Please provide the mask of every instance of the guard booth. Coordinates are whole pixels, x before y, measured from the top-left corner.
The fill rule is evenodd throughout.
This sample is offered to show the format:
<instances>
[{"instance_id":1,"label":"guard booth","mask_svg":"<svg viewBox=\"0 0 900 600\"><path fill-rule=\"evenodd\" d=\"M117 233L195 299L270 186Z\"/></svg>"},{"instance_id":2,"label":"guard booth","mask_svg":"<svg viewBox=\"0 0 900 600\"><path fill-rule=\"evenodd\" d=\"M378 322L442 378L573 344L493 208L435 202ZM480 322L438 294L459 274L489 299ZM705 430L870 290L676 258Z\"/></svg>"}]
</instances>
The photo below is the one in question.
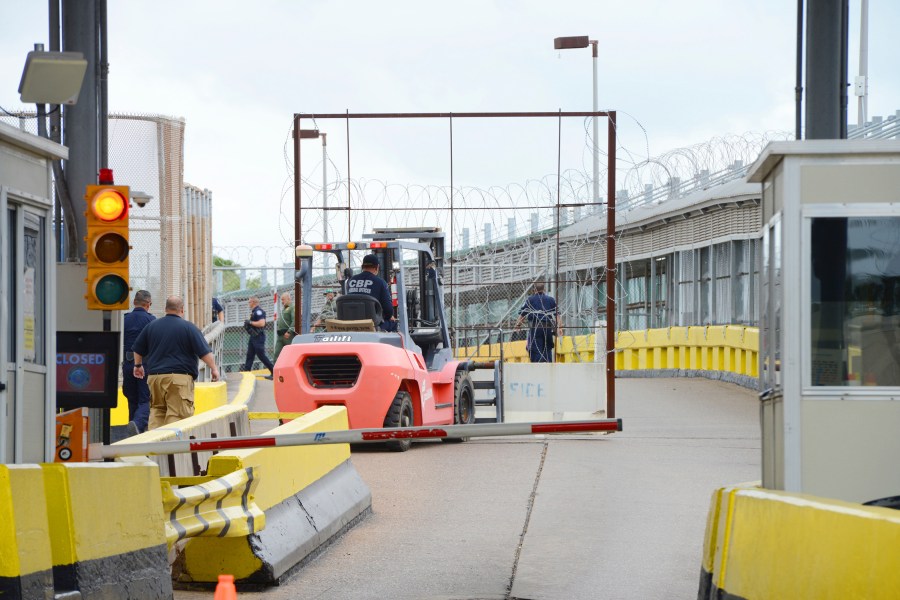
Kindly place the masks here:
<instances>
[{"instance_id":1,"label":"guard booth","mask_svg":"<svg viewBox=\"0 0 900 600\"><path fill-rule=\"evenodd\" d=\"M748 181L762 183L763 248L761 270L760 379L763 487L863 503L900 494L900 140L811 140L769 144L750 170Z\"/></svg>"},{"instance_id":2,"label":"guard booth","mask_svg":"<svg viewBox=\"0 0 900 600\"><path fill-rule=\"evenodd\" d=\"M68 150L62 146L0 122L0 463L40 462L53 460L54 450L53 442L55 423L55 348L56 314L54 238L53 234L51 160L68 158Z\"/></svg>"}]
</instances>

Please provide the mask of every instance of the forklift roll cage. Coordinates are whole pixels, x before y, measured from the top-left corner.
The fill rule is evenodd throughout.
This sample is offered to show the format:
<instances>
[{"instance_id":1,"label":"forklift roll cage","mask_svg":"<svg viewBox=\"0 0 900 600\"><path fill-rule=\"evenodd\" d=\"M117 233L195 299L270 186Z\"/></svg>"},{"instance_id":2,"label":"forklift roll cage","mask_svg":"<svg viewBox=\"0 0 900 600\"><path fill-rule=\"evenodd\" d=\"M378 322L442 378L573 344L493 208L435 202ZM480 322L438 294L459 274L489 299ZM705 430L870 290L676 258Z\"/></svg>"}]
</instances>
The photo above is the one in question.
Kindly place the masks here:
<instances>
[{"instance_id":1,"label":"forklift roll cage","mask_svg":"<svg viewBox=\"0 0 900 600\"><path fill-rule=\"evenodd\" d=\"M436 228L405 228L401 229L375 229L373 233L362 234L364 241L354 242L315 243L301 260L301 267L297 274L303 292L303 312L300 334L311 333L311 302L313 290L312 273L312 255L316 251L335 255L342 295L346 293L346 281L351 274L344 252L363 252L376 255L379 261L379 276L390 286L392 276L396 276L397 307L396 305L397 332L422 354L429 369L437 368L453 358L443 298L442 273L444 250L444 233ZM420 301L412 303L421 307L417 314L410 314L407 292L412 289L421 290ZM416 252L417 261L414 266L403 260L403 250ZM414 285L408 279L408 270L417 268L417 281ZM433 264L434 277L428 277L430 264Z\"/></svg>"}]
</instances>

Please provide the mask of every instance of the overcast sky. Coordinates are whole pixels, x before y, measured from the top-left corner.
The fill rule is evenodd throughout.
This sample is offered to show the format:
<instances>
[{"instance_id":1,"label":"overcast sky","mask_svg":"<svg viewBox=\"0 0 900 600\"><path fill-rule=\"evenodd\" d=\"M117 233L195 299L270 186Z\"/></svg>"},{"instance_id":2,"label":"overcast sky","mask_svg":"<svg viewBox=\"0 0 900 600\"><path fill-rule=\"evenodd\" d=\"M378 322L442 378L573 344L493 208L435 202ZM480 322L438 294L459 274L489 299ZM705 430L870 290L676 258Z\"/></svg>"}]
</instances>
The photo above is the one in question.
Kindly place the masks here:
<instances>
[{"instance_id":1,"label":"overcast sky","mask_svg":"<svg viewBox=\"0 0 900 600\"><path fill-rule=\"evenodd\" d=\"M287 245L293 218L291 190L282 201L289 175L285 162L285 146L293 113L591 110L591 50L554 51L553 37L584 34L600 41L600 109L617 109L621 144L636 156L656 155L718 136L772 130L794 131L796 3L786 0L588 0L459 0L455 2L266 1L109 1L110 112L171 115L186 119L185 181L214 193L214 243L218 246ZM557 131L553 122L510 127L460 124L454 139L455 177L484 185L502 186L554 172ZM391 133L353 124L353 176L405 184L448 185L446 123L406 123ZM869 115L888 115L900 108L900 1L870 0ZM0 0L0 107L21 110L17 89L25 57L35 42L48 42L46 1ZM850 80L858 73L859 0L851 0ZM584 124L577 122L563 143L580 150L566 167L591 169L583 160ZM344 129L344 122L318 123L324 131ZM418 151L420 138L429 138L433 151ZM851 95L850 122L856 121L856 99ZM311 140L310 154L321 156L319 143ZM346 154L335 136L335 154Z\"/></svg>"}]
</instances>

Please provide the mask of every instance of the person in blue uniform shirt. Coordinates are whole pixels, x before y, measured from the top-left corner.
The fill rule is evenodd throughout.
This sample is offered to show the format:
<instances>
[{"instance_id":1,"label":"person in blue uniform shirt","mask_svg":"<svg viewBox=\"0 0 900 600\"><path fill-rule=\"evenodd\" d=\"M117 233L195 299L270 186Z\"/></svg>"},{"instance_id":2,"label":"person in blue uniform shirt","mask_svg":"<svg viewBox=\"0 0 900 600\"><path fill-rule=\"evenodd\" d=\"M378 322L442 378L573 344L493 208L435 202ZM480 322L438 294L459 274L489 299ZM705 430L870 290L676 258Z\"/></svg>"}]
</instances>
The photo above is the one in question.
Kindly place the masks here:
<instances>
[{"instance_id":1,"label":"person in blue uniform shirt","mask_svg":"<svg viewBox=\"0 0 900 600\"><path fill-rule=\"evenodd\" d=\"M151 294L145 290L140 290L135 293L133 301L134 310L124 315L122 381L122 392L128 402L129 412L129 421L126 428L129 435L136 435L147 430L150 408L150 390L146 379L139 379L134 377L134 365L133 344L145 326L156 319L148 311L152 303Z\"/></svg>"},{"instance_id":2,"label":"person in blue uniform shirt","mask_svg":"<svg viewBox=\"0 0 900 600\"><path fill-rule=\"evenodd\" d=\"M557 332L557 305L553 297L545 293L545 287L543 283L539 282L534 285L534 294L528 297L521 309L514 328L519 328L523 321L527 320L529 326L527 346L531 363L546 362L554 362L555 352L555 336Z\"/></svg>"},{"instance_id":3,"label":"person in blue uniform shirt","mask_svg":"<svg viewBox=\"0 0 900 600\"><path fill-rule=\"evenodd\" d=\"M217 298L213 296L212 301L212 322L222 321L224 324L224 309Z\"/></svg>"},{"instance_id":4,"label":"person in blue uniform shirt","mask_svg":"<svg viewBox=\"0 0 900 600\"><path fill-rule=\"evenodd\" d=\"M378 300L382 307L383 321L380 326L383 331L396 331L396 323L393 319L394 315L390 291L387 282L378 275L380 266L377 256L373 254L367 254L363 259L360 273L349 278L346 283L348 294L363 294L371 296Z\"/></svg>"},{"instance_id":5,"label":"person in blue uniform shirt","mask_svg":"<svg viewBox=\"0 0 900 600\"><path fill-rule=\"evenodd\" d=\"M259 299L255 296L251 296L248 301L251 312L250 319L244 322L244 326L249 335L248 345L246 358L243 371L250 371L255 358L258 358L271 373L265 379L272 379L273 365L272 361L267 357L265 350L265 339L266 313L259 305Z\"/></svg>"},{"instance_id":6,"label":"person in blue uniform shirt","mask_svg":"<svg viewBox=\"0 0 900 600\"><path fill-rule=\"evenodd\" d=\"M194 383L199 374L198 361L203 361L209 368L212 382L218 381L219 375L213 353L200 330L192 323L184 319L184 300L177 296L169 296L165 304L165 316L146 325L134 342L134 376L139 379L146 378L150 391L150 406L149 429L155 429L182 419L188 418L194 414Z\"/></svg>"}]
</instances>

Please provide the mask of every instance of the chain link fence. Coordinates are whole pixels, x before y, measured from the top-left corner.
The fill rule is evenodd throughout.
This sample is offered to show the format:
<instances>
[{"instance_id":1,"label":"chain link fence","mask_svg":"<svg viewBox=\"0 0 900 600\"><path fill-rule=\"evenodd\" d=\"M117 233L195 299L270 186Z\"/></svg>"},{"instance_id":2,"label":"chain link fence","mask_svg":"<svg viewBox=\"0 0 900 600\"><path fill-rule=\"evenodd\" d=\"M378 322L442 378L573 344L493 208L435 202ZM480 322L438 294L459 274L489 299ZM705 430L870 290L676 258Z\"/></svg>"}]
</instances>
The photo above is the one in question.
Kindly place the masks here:
<instances>
[{"instance_id":1,"label":"chain link fence","mask_svg":"<svg viewBox=\"0 0 900 600\"><path fill-rule=\"evenodd\" d=\"M163 315L167 296L179 296L184 300L185 318L201 328L214 349L222 347L217 338L221 331L212 327L210 305L213 291L212 272L212 193L184 183L184 119L155 115L133 114L114 114L109 116L109 166L114 172L116 182L129 186L133 200L129 217L129 278L132 291L143 289L150 292L153 302L150 312L158 317ZM31 133L38 133L34 113L22 112L20 118L4 117L10 122ZM55 214L58 247L65 241L60 222L63 216L60 209ZM77 210L83 210L82 192L70 189ZM205 368L201 368L201 380L209 377Z\"/></svg>"}]
</instances>

